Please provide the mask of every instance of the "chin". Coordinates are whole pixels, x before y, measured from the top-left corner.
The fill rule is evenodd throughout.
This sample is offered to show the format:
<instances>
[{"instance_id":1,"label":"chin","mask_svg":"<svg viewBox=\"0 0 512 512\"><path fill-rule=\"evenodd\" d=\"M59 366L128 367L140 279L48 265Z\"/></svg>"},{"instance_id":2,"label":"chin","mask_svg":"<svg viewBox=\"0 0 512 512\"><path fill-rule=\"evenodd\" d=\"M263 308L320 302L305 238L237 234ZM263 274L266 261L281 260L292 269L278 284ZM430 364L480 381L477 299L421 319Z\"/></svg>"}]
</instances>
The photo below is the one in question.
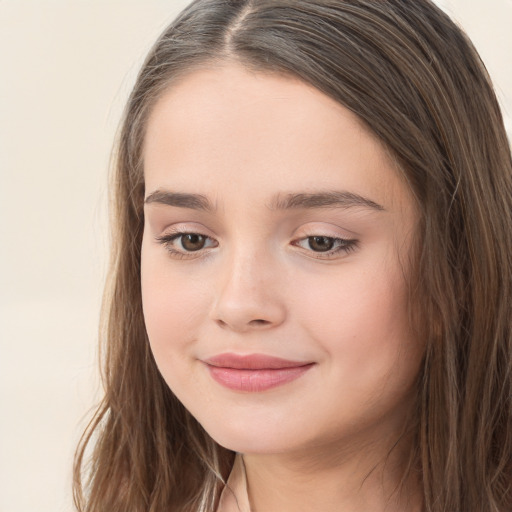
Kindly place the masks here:
<instances>
[{"instance_id":1,"label":"chin","mask_svg":"<svg viewBox=\"0 0 512 512\"><path fill-rule=\"evenodd\" d=\"M269 440L257 439L253 438L251 439L241 436L237 437L233 436L217 437L212 437L216 442L223 447L238 453L247 454L273 454L285 452L287 451L287 447L283 446L283 442Z\"/></svg>"},{"instance_id":2,"label":"chin","mask_svg":"<svg viewBox=\"0 0 512 512\"><path fill-rule=\"evenodd\" d=\"M291 439L274 427L263 428L259 425L252 425L248 427L245 425L218 425L202 424L203 427L213 440L224 448L240 453L253 453L264 454L279 453L293 448L290 444Z\"/></svg>"}]
</instances>

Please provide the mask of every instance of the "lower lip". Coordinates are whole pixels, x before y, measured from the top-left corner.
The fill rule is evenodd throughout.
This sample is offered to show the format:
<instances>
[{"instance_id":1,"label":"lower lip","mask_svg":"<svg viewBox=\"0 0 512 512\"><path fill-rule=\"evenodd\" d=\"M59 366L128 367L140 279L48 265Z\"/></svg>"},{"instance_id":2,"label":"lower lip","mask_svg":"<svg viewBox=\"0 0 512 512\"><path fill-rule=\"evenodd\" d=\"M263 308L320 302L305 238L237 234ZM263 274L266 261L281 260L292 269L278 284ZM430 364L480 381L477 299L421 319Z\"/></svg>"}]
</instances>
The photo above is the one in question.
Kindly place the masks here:
<instances>
[{"instance_id":1,"label":"lower lip","mask_svg":"<svg viewBox=\"0 0 512 512\"><path fill-rule=\"evenodd\" d=\"M232 390L248 392L260 392L280 386L295 380L299 378L311 368L314 364L309 364L304 366L273 369L238 369L208 365L207 366L211 376L218 383Z\"/></svg>"}]
</instances>

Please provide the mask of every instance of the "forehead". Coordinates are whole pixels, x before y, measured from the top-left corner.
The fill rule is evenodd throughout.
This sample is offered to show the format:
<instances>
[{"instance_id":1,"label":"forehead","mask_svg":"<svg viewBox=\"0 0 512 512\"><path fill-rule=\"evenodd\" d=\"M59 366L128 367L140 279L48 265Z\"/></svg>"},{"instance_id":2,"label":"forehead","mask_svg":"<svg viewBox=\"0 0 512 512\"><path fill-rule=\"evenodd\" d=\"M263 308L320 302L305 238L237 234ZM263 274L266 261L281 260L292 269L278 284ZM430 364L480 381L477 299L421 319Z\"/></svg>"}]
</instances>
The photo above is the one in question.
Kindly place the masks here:
<instances>
[{"instance_id":1,"label":"forehead","mask_svg":"<svg viewBox=\"0 0 512 512\"><path fill-rule=\"evenodd\" d=\"M225 65L220 67L195 70L168 88L157 101L148 120L144 150L144 162L146 189L167 188L218 196L232 192L239 196L246 194L252 198L268 196L280 191L311 190L339 188L363 195L369 195L379 204L400 203L408 193L386 150L355 114L315 88L295 78L269 73L253 72L236 65Z\"/></svg>"}]
</instances>

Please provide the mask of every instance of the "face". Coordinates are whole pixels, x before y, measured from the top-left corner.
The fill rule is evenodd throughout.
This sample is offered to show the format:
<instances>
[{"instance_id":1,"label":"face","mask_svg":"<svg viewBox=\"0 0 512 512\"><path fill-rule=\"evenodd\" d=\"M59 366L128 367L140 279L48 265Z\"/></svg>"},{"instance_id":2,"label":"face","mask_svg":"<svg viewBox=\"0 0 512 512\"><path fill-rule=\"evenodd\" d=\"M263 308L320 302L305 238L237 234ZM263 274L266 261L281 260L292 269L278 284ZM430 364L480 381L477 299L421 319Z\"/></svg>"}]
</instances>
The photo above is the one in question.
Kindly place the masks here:
<instances>
[{"instance_id":1,"label":"face","mask_svg":"<svg viewBox=\"0 0 512 512\"><path fill-rule=\"evenodd\" d=\"M350 111L302 81L275 75L254 73L234 65L194 71L160 97L148 121L144 157L146 194L145 227L142 248L142 297L147 331L157 365L172 391L219 444L242 453L283 453L344 444L361 433L376 439L401 429L424 351L412 336L408 321L406 276L417 215L411 195L382 146Z\"/></svg>"}]
</instances>

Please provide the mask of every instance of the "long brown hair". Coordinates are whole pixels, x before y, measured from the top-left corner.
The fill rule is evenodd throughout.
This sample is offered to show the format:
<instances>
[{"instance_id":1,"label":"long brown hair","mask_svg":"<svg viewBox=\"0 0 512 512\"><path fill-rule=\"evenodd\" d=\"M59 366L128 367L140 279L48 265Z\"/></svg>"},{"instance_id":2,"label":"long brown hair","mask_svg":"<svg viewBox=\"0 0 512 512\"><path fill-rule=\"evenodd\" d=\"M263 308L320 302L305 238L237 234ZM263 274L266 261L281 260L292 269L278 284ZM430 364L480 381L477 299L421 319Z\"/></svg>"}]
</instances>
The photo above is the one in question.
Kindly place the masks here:
<instances>
[{"instance_id":1,"label":"long brown hair","mask_svg":"<svg viewBox=\"0 0 512 512\"><path fill-rule=\"evenodd\" d=\"M75 503L81 512L213 511L232 463L233 453L215 443L173 395L157 370L148 343L141 306L140 253L143 224L144 179L142 158L146 121L155 102L166 88L192 69L230 59L253 69L289 74L311 84L357 114L388 149L416 199L421 213L414 275L410 280L413 325L428 347L418 384L417 417L413 426L416 443L410 459L420 471L426 512L504 512L512 509L512 162L501 115L486 69L465 34L429 0L196 0L167 28L148 55L129 100L119 136L113 180L113 246L110 278L105 296L102 363L105 396L82 439L75 461Z\"/></svg>"}]
</instances>

